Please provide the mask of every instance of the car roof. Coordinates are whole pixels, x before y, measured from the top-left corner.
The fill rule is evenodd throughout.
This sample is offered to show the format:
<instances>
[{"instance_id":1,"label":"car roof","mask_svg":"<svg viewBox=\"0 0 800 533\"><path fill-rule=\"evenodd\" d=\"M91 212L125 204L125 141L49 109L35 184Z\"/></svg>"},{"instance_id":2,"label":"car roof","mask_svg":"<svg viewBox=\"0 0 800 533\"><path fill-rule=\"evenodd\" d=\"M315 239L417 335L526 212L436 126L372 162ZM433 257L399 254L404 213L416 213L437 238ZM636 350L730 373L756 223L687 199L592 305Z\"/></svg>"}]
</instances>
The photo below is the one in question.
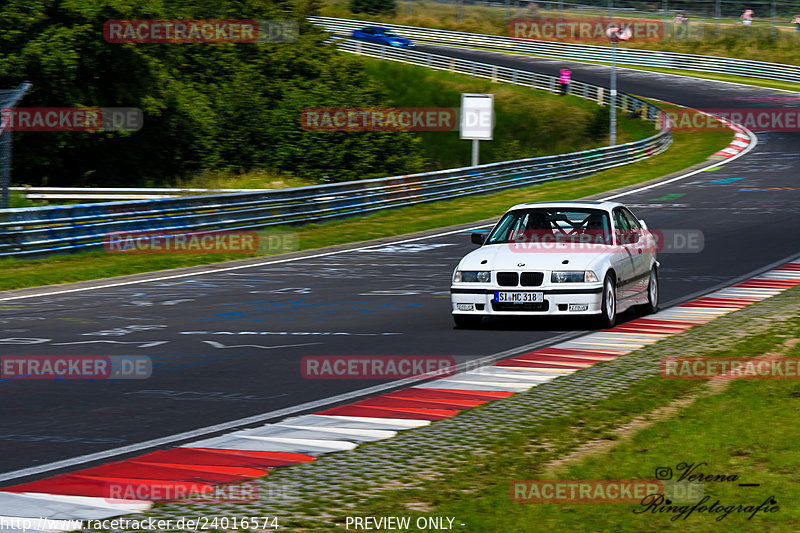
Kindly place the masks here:
<instances>
[{"instance_id":1,"label":"car roof","mask_svg":"<svg viewBox=\"0 0 800 533\"><path fill-rule=\"evenodd\" d=\"M362 29L384 30L387 30L387 28L385 27L371 26L369 26L364 28Z\"/></svg>"},{"instance_id":2,"label":"car roof","mask_svg":"<svg viewBox=\"0 0 800 533\"><path fill-rule=\"evenodd\" d=\"M533 208L580 208L601 209L609 211L618 206L624 206L621 203L608 201L587 201L579 200L577 201L538 202L518 204L510 208L509 211L520 209Z\"/></svg>"}]
</instances>

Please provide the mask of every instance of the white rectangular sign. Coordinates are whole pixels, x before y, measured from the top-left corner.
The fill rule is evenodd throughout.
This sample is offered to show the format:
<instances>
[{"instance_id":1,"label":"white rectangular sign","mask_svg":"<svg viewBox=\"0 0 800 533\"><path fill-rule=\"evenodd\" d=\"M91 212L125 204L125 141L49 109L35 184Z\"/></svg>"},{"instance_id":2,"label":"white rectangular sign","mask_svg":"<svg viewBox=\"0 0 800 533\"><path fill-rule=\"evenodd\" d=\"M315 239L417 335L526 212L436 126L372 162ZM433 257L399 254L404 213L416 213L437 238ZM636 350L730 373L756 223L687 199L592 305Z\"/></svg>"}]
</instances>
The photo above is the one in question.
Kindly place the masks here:
<instances>
[{"instance_id":1,"label":"white rectangular sign","mask_svg":"<svg viewBox=\"0 0 800 533\"><path fill-rule=\"evenodd\" d=\"M493 94L462 93L461 104L460 135L460 139L486 140L493 140L494 119L493 106Z\"/></svg>"}]
</instances>

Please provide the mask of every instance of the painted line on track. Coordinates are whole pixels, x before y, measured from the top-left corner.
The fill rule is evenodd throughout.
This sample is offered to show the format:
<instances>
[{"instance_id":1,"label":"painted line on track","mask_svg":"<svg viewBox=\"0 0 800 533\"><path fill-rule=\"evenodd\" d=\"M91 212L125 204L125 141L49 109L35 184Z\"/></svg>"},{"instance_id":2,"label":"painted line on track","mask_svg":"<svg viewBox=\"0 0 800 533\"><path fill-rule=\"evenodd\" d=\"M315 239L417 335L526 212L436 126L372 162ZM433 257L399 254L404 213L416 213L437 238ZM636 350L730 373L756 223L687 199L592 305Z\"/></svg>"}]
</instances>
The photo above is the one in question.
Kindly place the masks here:
<instances>
[{"instance_id":1,"label":"painted line on track","mask_svg":"<svg viewBox=\"0 0 800 533\"><path fill-rule=\"evenodd\" d=\"M0 482L21 478L110 458L160 446L172 444L225 431L300 413L365 396L404 386L410 386L431 378L425 377L407 378L297 405L210 426L95 453L0 474ZM470 364L489 364L498 360L512 356L521 351L536 349L542 346L582 335L584 331L574 331L526 345L474 360ZM455 367L456 371L463 370L468 363L463 363Z\"/></svg>"}]
</instances>

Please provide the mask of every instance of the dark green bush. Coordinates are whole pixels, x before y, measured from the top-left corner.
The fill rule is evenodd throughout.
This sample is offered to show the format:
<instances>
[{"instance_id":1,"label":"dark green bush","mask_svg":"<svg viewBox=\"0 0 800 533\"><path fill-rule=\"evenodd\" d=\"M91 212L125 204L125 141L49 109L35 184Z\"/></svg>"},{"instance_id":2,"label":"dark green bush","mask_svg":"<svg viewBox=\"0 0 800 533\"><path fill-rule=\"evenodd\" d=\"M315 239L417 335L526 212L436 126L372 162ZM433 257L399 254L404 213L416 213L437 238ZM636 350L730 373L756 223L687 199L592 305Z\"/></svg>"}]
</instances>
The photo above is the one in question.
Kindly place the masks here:
<instances>
[{"instance_id":1,"label":"dark green bush","mask_svg":"<svg viewBox=\"0 0 800 533\"><path fill-rule=\"evenodd\" d=\"M361 13L373 15L378 14L396 14L396 4L395 0L350 0L349 5L350 11L354 13Z\"/></svg>"}]
</instances>

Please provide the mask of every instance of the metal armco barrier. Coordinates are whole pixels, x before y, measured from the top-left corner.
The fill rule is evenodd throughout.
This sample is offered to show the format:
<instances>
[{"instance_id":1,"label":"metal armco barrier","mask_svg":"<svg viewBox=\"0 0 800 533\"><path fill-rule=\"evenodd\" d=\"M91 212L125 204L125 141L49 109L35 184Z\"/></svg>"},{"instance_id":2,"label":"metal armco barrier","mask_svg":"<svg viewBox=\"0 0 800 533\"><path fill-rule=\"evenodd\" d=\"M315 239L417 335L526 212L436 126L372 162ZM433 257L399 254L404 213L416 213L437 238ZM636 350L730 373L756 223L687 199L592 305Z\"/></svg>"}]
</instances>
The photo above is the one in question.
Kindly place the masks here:
<instances>
[{"instance_id":1,"label":"metal armco barrier","mask_svg":"<svg viewBox=\"0 0 800 533\"><path fill-rule=\"evenodd\" d=\"M578 178L618 166L629 164L664 151L672 141L670 131L662 131L648 138L625 144L571 153L409 175L269 191L195 196L176 198L0 210L0 256L30 257L51 253L90 250L103 247L103 237L112 232L157 231L183 232L266 227L275 225L325 221L350 216L368 214L385 209L505 190L549 181ZM367 55L490 78L540 89L557 91L556 77L408 50L389 49L384 46L346 41L340 45L345 49ZM659 109L630 95L618 95L618 106L630 111L646 108L645 117L655 123L659 121ZM571 88L572 94L603 102L609 102L607 91L595 86L574 82Z\"/></svg>"},{"instance_id":2,"label":"metal armco barrier","mask_svg":"<svg viewBox=\"0 0 800 533\"><path fill-rule=\"evenodd\" d=\"M484 48L577 61L611 62L611 49L605 46L545 41L533 41L514 39L510 37L407 26L379 22L321 17L309 17L310 21L333 33L340 34L350 34L353 30L372 25L390 28L415 41L450 46ZM800 66L724 57L709 56L617 47L617 64L724 74L800 83Z\"/></svg>"},{"instance_id":3,"label":"metal armco barrier","mask_svg":"<svg viewBox=\"0 0 800 533\"><path fill-rule=\"evenodd\" d=\"M216 189L184 188L94 188L72 187L29 187L10 187L9 191L22 193L26 199L35 200L40 199L47 200L51 199L70 200L130 200L174 198L195 194L222 194L238 192L259 192L268 191L274 189Z\"/></svg>"}]
</instances>

